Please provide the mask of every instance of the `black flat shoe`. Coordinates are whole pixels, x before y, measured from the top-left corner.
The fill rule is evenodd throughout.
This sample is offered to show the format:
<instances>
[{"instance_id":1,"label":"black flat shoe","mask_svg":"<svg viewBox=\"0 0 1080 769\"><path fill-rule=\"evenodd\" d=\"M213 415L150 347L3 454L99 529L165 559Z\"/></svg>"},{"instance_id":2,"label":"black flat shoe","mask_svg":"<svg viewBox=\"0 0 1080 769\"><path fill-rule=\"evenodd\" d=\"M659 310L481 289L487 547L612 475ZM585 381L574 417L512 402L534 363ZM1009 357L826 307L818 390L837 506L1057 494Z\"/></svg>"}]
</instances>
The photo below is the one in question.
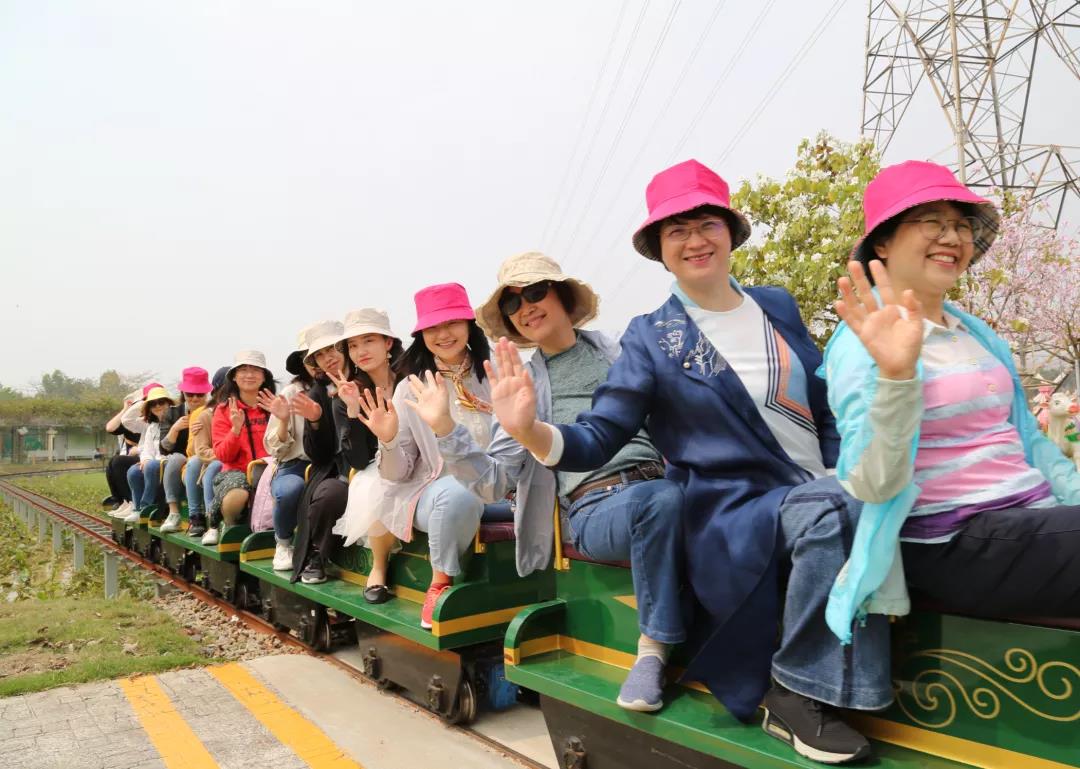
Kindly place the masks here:
<instances>
[{"instance_id":1,"label":"black flat shoe","mask_svg":"<svg viewBox=\"0 0 1080 769\"><path fill-rule=\"evenodd\" d=\"M365 587L363 593L365 601L370 604L381 604L387 602L392 596L386 585L374 585Z\"/></svg>"},{"instance_id":2,"label":"black flat shoe","mask_svg":"<svg viewBox=\"0 0 1080 769\"><path fill-rule=\"evenodd\" d=\"M110 494L110 495L102 499L101 504L102 507L110 507L115 510L121 504L121 500L119 500L115 497Z\"/></svg>"}]
</instances>

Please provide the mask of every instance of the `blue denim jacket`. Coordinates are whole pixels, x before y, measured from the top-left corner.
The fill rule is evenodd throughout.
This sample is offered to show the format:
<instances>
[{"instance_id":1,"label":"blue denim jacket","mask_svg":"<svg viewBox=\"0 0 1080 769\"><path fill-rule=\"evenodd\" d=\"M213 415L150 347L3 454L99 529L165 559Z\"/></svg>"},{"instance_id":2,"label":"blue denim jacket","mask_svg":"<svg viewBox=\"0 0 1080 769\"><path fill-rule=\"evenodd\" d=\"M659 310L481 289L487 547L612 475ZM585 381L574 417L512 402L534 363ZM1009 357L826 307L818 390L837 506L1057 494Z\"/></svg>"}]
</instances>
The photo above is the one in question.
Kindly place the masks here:
<instances>
[{"instance_id":1,"label":"blue denim jacket","mask_svg":"<svg viewBox=\"0 0 1080 769\"><path fill-rule=\"evenodd\" d=\"M834 634L846 645L851 641L853 621L874 610L877 592L889 575L898 550L900 530L921 490L913 481L891 499L882 503L868 503L863 506L857 526L850 557L834 583L826 610L826 620ZM852 469L856 467L872 436L868 415L877 387L878 367L858 337L845 323L841 323L826 346L823 364L817 373L826 379L829 405L836 417L841 444L837 465L838 479L847 480ZM961 320L968 332L1007 368L1013 381L1014 397L1009 422L1017 429L1023 444L1026 462L1046 476L1055 496L1065 504L1080 504L1080 477L1073 463L1039 430L1035 417L1027 410L1027 401L1013 362L1010 348L986 323L946 302L945 311ZM917 428L911 444L910 460L913 466L919 438ZM917 368L918 380L924 379L921 360Z\"/></svg>"}]
</instances>

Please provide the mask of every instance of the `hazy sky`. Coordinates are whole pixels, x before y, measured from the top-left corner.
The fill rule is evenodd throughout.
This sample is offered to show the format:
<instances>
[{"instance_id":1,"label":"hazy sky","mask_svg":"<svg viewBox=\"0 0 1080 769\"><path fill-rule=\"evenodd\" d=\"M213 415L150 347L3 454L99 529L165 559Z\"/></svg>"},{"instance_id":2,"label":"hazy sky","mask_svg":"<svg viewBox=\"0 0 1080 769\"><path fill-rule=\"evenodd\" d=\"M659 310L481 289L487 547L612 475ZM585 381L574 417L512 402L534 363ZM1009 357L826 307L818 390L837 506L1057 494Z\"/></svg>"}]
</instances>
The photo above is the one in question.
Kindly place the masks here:
<instances>
[{"instance_id":1,"label":"hazy sky","mask_svg":"<svg viewBox=\"0 0 1080 769\"><path fill-rule=\"evenodd\" d=\"M630 235L644 214L644 187L655 171L692 156L712 166L733 185L758 173L781 175L791 166L798 141L824 128L849 141L859 135L866 3L849 0L777 93L770 89L835 3L830 0L728 1L702 39L716 5L710 0L494 2L140 2L4 0L0 4L0 260L2 275L0 383L21 387L54 367L76 376L151 370L171 384L186 364L213 368L230 361L236 349L262 348L283 379L285 358L301 326L364 306L383 306L402 337L413 328L413 292L433 282L461 281L477 305L493 290L499 262L523 250L542 249L594 286L602 297L600 328L621 329L630 316L654 309L667 294L667 274L632 251ZM1080 113L1077 83L1052 59L1043 66L1033 91L1029 140L1071 143ZM948 162L948 130L927 90L913 107L886 160L928 156ZM753 123L747 121L770 94L771 100Z\"/></svg>"}]
</instances>

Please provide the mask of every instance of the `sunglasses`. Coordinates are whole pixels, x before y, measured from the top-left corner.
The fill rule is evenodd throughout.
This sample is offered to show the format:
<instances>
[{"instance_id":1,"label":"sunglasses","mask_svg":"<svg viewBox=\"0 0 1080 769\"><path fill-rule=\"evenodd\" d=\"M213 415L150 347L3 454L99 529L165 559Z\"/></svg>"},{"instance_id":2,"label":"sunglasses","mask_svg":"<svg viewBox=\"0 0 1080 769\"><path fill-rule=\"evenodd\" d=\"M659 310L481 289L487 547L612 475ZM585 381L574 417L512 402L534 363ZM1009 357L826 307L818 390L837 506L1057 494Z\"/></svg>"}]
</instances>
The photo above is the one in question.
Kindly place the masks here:
<instances>
[{"instance_id":1,"label":"sunglasses","mask_svg":"<svg viewBox=\"0 0 1080 769\"><path fill-rule=\"evenodd\" d=\"M523 287L519 293L514 293L507 290L503 292L498 304L500 311L507 316L511 316L520 310L523 300L532 303L541 302L548 294L551 287L551 281L542 281Z\"/></svg>"},{"instance_id":2,"label":"sunglasses","mask_svg":"<svg viewBox=\"0 0 1080 769\"><path fill-rule=\"evenodd\" d=\"M172 406L171 401L160 399L150 403L149 406L152 409L156 408L160 406Z\"/></svg>"}]
</instances>

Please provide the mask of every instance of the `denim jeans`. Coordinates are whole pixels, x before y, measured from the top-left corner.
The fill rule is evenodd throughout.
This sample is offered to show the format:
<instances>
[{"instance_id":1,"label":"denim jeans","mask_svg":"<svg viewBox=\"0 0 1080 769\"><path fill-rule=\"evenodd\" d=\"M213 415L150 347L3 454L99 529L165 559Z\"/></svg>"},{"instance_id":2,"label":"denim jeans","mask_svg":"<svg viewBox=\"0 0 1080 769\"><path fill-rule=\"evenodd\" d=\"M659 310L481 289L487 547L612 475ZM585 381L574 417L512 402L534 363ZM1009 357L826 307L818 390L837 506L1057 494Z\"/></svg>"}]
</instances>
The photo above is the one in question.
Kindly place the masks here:
<instances>
[{"instance_id":1,"label":"denim jeans","mask_svg":"<svg viewBox=\"0 0 1080 769\"><path fill-rule=\"evenodd\" d=\"M188 504L189 517L205 514L205 497L201 482L199 480L199 475L203 465L203 460L195 455L188 459L184 474L184 483Z\"/></svg>"},{"instance_id":2,"label":"denim jeans","mask_svg":"<svg viewBox=\"0 0 1080 769\"><path fill-rule=\"evenodd\" d=\"M132 466L128 471L128 484L131 489L134 509L141 510L155 501L159 486L160 460L148 460L142 468L137 464Z\"/></svg>"},{"instance_id":3,"label":"denim jeans","mask_svg":"<svg viewBox=\"0 0 1080 769\"><path fill-rule=\"evenodd\" d=\"M185 494L184 481L181 471L188 458L183 454L173 453L166 458L163 480L166 502L171 504L179 502Z\"/></svg>"},{"instance_id":4,"label":"denim jeans","mask_svg":"<svg viewBox=\"0 0 1080 769\"><path fill-rule=\"evenodd\" d=\"M864 710L876 710L888 706L893 699L890 675L890 634L888 617L874 613L867 617L865 625L856 624L851 645L843 646L825 623L825 608L834 580L848 557L862 503L845 492L834 477L825 477L798 486L788 494L780 508L781 545L791 565L784 608L782 643L773 659L772 675L781 685L804 696L836 706Z\"/></svg>"},{"instance_id":5,"label":"denim jeans","mask_svg":"<svg viewBox=\"0 0 1080 769\"><path fill-rule=\"evenodd\" d=\"M275 536L279 541L292 539L297 520L297 509L305 487L304 474L308 463L300 459L295 459L277 467L275 474L271 481L271 493L274 500L273 517Z\"/></svg>"},{"instance_id":6,"label":"denim jeans","mask_svg":"<svg viewBox=\"0 0 1080 769\"><path fill-rule=\"evenodd\" d=\"M470 548L482 519L505 520L509 505L505 501L486 505L451 476L443 476L427 486L418 498L413 523L415 528L428 534L430 561L433 569L454 577L463 571L463 557Z\"/></svg>"},{"instance_id":7,"label":"denim jeans","mask_svg":"<svg viewBox=\"0 0 1080 769\"><path fill-rule=\"evenodd\" d=\"M212 509L214 495L213 482L217 475L221 472L223 465L221 461L214 459L207 467L203 475L201 482L203 492L204 506L200 512L204 513Z\"/></svg>"},{"instance_id":8,"label":"denim jeans","mask_svg":"<svg viewBox=\"0 0 1080 769\"><path fill-rule=\"evenodd\" d=\"M656 641L670 644L683 642L686 637L679 595L683 570L682 523L683 493L680 485L665 479L617 484L588 492L572 504L568 511L569 532L575 548L591 559L606 561L630 560L641 633Z\"/></svg>"}]
</instances>

